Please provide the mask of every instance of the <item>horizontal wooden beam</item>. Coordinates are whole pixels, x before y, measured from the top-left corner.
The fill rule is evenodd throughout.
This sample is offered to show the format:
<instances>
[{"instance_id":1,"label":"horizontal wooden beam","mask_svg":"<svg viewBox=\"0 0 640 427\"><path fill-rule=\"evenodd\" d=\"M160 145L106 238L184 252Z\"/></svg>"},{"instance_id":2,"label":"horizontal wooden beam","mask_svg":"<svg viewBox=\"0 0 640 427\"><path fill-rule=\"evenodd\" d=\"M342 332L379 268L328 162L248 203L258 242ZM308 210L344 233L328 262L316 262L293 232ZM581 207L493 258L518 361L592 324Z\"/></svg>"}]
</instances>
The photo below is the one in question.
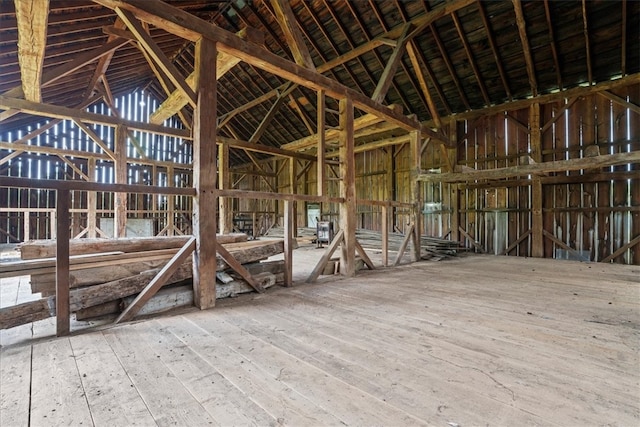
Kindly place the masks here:
<instances>
[{"instance_id":1,"label":"horizontal wooden beam","mask_svg":"<svg viewBox=\"0 0 640 427\"><path fill-rule=\"evenodd\" d=\"M418 181L433 182L460 182L489 179L502 179L527 175L531 175L587 169L592 169L640 162L640 150L630 152L599 156L547 162L509 167L465 172L456 173L432 174L428 174L422 173L417 176Z\"/></svg>"},{"instance_id":2,"label":"horizontal wooden beam","mask_svg":"<svg viewBox=\"0 0 640 427\"><path fill-rule=\"evenodd\" d=\"M191 196L195 196L195 189L190 187L186 188L172 187L164 187L141 185L119 184L108 184L84 181L70 180L34 179L0 176L0 187L39 189L62 190L89 191L112 192L117 192L143 194L182 195Z\"/></svg>"},{"instance_id":3,"label":"horizontal wooden beam","mask_svg":"<svg viewBox=\"0 0 640 427\"><path fill-rule=\"evenodd\" d=\"M219 136L216 137L218 144L228 144L229 147L236 148L248 151L257 152L265 154L270 154L285 157L291 157L311 161L316 161L316 156L309 155L293 151L271 146L267 146L263 144L251 143L250 142L236 139Z\"/></svg>"},{"instance_id":4,"label":"horizontal wooden beam","mask_svg":"<svg viewBox=\"0 0 640 427\"><path fill-rule=\"evenodd\" d=\"M365 112L373 114L396 124L404 129L411 130L419 129L420 125L417 120L405 116L385 107L369 98L365 95L347 87L313 70L308 69L283 58L261 47L243 40L236 35L182 10L178 9L160 1L138 0L94 0L99 4L113 9L118 8L131 11L138 18L149 23L160 27L171 33L193 40L201 37L205 37L218 42L219 51L238 57L243 61L258 68L313 90L325 90L327 95L337 99L341 99L348 96L352 99L355 107Z\"/></svg>"},{"instance_id":5,"label":"horizontal wooden beam","mask_svg":"<svg viewBox=\"0 0 640 427\"><path fill-rule=\"evenodd\" d=\"M113 161L113 158L108 154L90 152L78 150L74 150L45 146L40 146L27 144L9 143L0 141L0 150L6 150L13 151L12 156L15 152L20 154L24 152L38 153L59 156L69 156L82 159L96 159L106 161ZM192 169L192 164L182 164L169 161L157 161L149 159L127 158L127 163L156 166L164 168L169 167L174 167L175 169L188 170ZM0 164L4 163L5 156L0 159Z\"/></svg>"},{"instance_id":6,"label":"horizontal wooden beam","mask_svg":"<svg viewBox=\"0 0 640 427\"><path fill-rule=\"evenodd\" d=\"M50 104L40 103L0 95L0 109L14 109L28 114L45 117L63 119L78 120L82 122L100 124L114 127L119 125L123 125L132 130L137 130L156 134L160 135L164 135L186 139L191 139L191 135L188 130L178 129L123 119L117 117L97 114L75 109Z\"/></svg>"},{"instance_id":7,"label":"horizontal wooden beam","mask_svg":"<svg viewBox=\"0 0 640 427\"><path fill-rule=\"evenodd\" d=\"M504 112L528 108L533 103L545 104L597 93L601 91L613 89L640 84L640 73L635 73L619 79L604 81L591 86L581 86L561 91L537 96L530 98L512 101L480 109L452 115L442 118L443 122L449 122L453 120L471 120L482 116L486 116ZM435 126L431 121L423 122L423 126Z\"/></svg>"},{"instance_id":8,"label":"horizontal wooden beam","mask_svg":"<svg viewBox=\"0 0 640 427\"><path fill-rule=\"evenodd\" d=\"M269 200L278 200L301 201L323 203L344 203L344 198L340 197L328 197L309 195L286 193L279 193L255 191L239 190L228 190L215 190L217 197L228 197L242 199Z\"/></svg>"}]
</instances>

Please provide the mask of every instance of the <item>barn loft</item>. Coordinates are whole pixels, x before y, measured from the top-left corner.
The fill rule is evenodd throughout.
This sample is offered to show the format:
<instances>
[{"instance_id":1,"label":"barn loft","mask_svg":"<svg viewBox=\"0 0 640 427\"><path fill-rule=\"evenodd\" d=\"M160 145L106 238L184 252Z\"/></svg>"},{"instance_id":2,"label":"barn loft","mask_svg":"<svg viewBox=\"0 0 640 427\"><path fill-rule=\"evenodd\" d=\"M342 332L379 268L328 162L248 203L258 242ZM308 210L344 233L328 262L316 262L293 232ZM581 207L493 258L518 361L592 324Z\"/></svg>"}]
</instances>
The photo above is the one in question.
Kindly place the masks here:
<instances>
[{"instance_id":1,"label":"barn loft","mask_svg":"<svg viewBox=\"0 0 640 427\"><path fill-rule=\"evenodd\" d=\"M592 0L549 1L497 0L2 0L0 10L0 424L5 425L473 425L638 425L640 414L640 2ZM175 307L171 315L147 316Z\"/></svg>"}]
</instances>

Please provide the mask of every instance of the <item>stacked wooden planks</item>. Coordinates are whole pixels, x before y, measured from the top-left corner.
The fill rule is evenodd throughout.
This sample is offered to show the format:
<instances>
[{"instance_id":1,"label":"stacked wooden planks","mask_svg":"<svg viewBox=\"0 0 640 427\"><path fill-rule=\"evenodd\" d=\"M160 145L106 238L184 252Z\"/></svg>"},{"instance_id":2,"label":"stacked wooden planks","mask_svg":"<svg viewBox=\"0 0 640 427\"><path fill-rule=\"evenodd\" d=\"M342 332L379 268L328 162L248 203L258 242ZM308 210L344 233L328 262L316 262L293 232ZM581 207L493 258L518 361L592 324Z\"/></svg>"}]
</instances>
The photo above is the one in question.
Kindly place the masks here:
<instances>
[{"instance_id":1,"label":"stacked wooden planks","mask_svg":"<svg viewBox=\"0 0 640 427\"><path fill-rule=\"evenodd\" d=\"M163 266L187 241L188 235L179 237L115 239L111 240L85 239L70 241L70 298L71 312L76 314L76 320L84 320L98 316L120 312L153 278ZM42 293L43 299L0 309L0 330L49 317L55 316L55 258L48 257L55 253L55 241L32 241L19 246L23 260L0 264L0 277L31 275L32 293ZM284 251L284 242L280 240L248 241L246 234L218 235L218 240L235 259L246 268L256 281L265 288L284 281L284 261L268 262L259 262ZM170 278L164 288L147 305L157 312L180 305L191 305L193 299L188 297L192 285L179 288L175 287L190 281L192 277L192 261L189 257ZM241 293L254 291L252 287L233 271L219 255L217 265L219 283L217 283L217 299ZM149 308L140 314L150 313Z\"/></svg>"}]
</instances>

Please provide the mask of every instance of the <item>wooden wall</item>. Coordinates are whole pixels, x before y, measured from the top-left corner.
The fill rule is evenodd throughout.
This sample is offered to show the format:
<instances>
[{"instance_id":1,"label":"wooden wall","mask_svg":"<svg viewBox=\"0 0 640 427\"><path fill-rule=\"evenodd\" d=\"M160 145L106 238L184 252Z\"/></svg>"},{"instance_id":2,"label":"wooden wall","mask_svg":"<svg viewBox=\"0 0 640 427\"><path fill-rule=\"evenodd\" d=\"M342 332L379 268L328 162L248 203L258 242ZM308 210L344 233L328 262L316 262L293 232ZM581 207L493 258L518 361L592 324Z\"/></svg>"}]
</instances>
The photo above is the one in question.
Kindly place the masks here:
<instances>
[{"instance_id":1,"label":"wooden wall","mask_svg":"<svg viewBox=\"0 0 640 427\"><path fill-rule=\"evenodd\" d=\"M115 183L114 163L92 139L72 121L61 120L43 132L27 140L26 144L42 148L41 153L35 147L12 158L13 150L0 150L0 176L6 176L39 179L74 180L88 180L105 183ZM191 172L181 168L181 164L190 164L192 157L191 144L185 144L176 138L132 131L135 143L130 138L126 148L128 158L127 183L184 187L191 187ZM33 189L0 188L0 242L7 243L54 237L55 223L55 195L53 191ZM154 233L171 234L190 231L191 197L175 196L173 202L166 196L141 195L131 194L127 202L129 218L154 218ZM134 120L147 120L150 112L157 108L157 102L149 96L137 92L114 100L116 109L125 117ZM81 237L86 234L88 205L87 192L73 191L72 196L72 236ZM98 217L113 218L114 200L113 194L99 192L96 196L95 211ZM47 120L21 131L0 133L0 141L15 143L41 128L53 123ZM115 130L111 127L93 124L90 128L109 150L114 151ZM108 114L110 110L104 103L90 108L91 113ZM60 156L53 152L46 153L47 149L64 150L74 150L74 155ZM170 126L179 127L177 120L171 120ZM172 221L167 213L170 209L174 211ZM141 162L143 153L147 161ZM167 227L171 221L175 227ZM157 161L161 166L151 165ZM139 152L134 145L141 147Z\"/></svg>"},{"instance_id":2,"label":"wooden wall","mask_svg":"<svg viewBox=\"0 0 640 427\"><path fill-rule=\"evenodd\" d=\"M570 171L543 178L543 218L545 231L592 261L601 261L640 234L640 165L634 164L595 170ZM638 112L601 94L541 105L542 147L542 161L562 160L589 156L596 146L600 154L610 154L640 150L640 118ZM519 178L497 182L459 185L459 219L461 227L489 253L501 254L531 229L531 193L528 179ZM480 170L512 166L527 163L530 152L529 129L529 109L457 122L457 165ZM635 105L640 104L640 85L611 91L616 96ZM637 245L615 258L615 262L640 264L640 249ZM426 190L426 201L439 201L438 196L450 194L453 185L428 184L442 189ZM531 235L510 250L509 255L531 256ZM546 237L544 243L544 257L556 257L558 249L566 252L566 248ZM442 168L443 164L435 148L433 154L422 161L424 167ZM427 220L427 234L437 234L437 229L430 230ZM443 224L451 220L442 217Z\"/></svg>"}]
</instances>

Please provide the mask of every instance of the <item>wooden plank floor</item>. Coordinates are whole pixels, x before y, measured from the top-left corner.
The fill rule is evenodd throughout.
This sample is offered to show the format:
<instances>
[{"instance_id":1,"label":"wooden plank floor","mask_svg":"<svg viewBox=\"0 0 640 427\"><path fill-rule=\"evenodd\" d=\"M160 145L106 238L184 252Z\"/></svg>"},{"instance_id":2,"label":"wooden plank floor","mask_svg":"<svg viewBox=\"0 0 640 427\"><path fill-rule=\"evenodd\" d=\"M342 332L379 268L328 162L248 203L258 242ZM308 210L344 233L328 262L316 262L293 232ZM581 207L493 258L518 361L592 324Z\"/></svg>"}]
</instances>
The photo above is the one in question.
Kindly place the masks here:
<instances>
[{"instance_id":1,"label":"wooden plank floor","mask_svg":"<svg viewBox=\"0 0 640 427\"><path fill-rule=\"evenodd\" d=\"M99 426L180 425L404 426L409 425L464 426L488 425L501 426L549 425L553 426L640 425L640 266L621 266L506 257L471 256L440 262L425 262L373 272L362 272L355 279L327 281L219 302L215 310L185 312L58 339L34 340L1 348L0 426L95 425Z\"/></svg>"}]
</instances>

